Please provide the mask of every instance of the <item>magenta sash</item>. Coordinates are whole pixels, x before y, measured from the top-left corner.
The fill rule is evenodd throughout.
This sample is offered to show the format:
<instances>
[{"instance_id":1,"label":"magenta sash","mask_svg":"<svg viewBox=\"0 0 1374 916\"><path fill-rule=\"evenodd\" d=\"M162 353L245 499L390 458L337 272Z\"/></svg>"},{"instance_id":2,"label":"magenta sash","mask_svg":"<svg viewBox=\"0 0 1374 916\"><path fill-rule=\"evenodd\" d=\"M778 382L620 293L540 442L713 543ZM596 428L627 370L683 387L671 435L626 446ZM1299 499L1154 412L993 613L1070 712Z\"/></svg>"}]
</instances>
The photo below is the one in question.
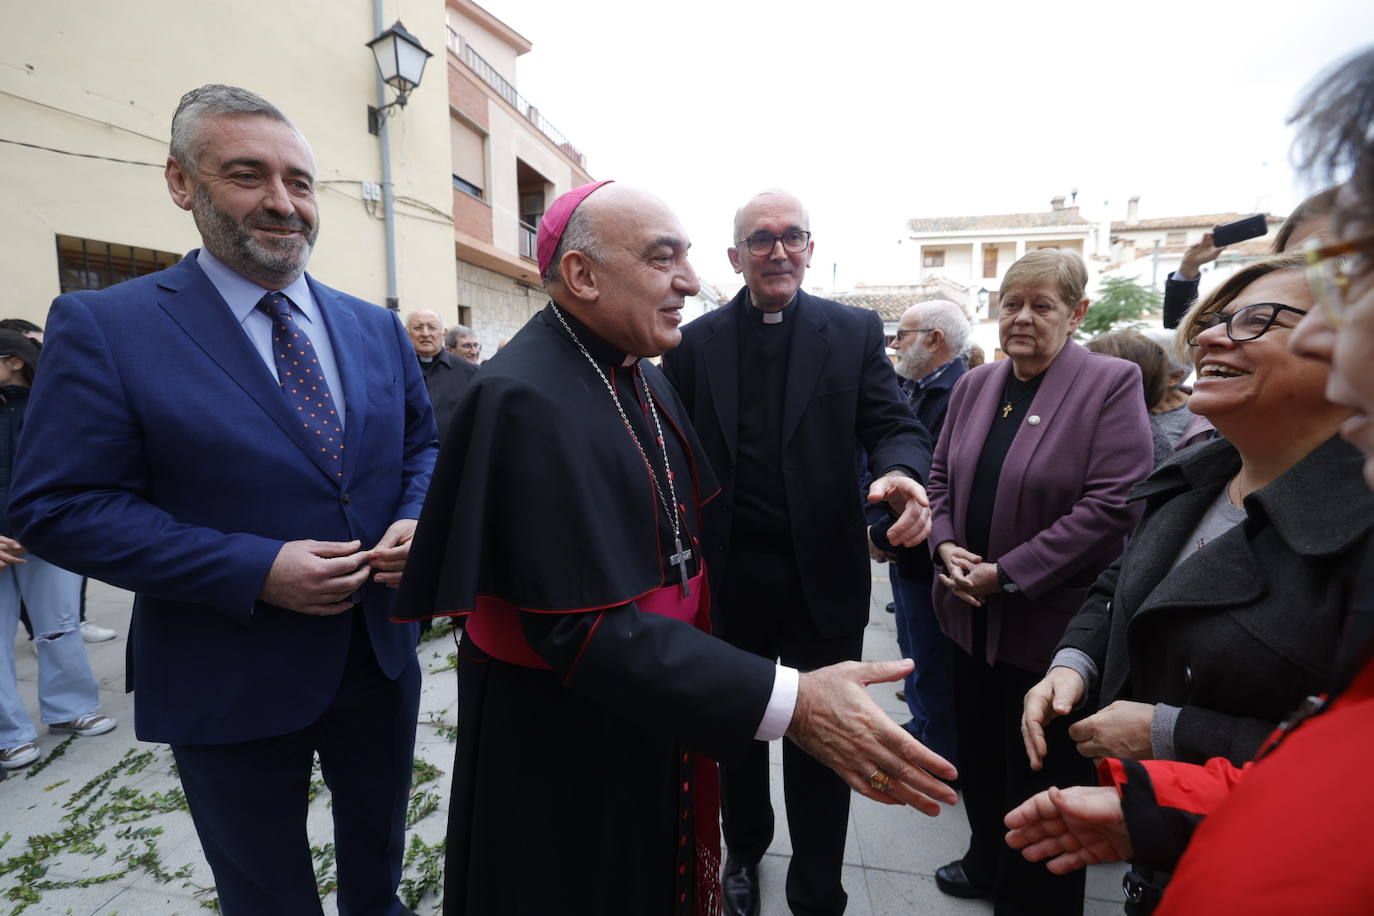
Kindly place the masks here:
<instances>
[{"instance_id":1,"label":"magenta sash","mask_svg":"<svg viewBox=\"0 0 1374 916\"><path fill-rule=\"evenodd\" d=\"M468 635L488 655L508 663L536 669L550 670L551 666L530 648L519 621L519 609L498 598L478 596L474 610L466 619L465 628ZM709 633L710 629L706 614L706 604L700 600L704 590L704 570L689 580L691 596L682 598L680 586L675 583L654 590L634 600L641 611L677 619ZM573 611L548 613L584 613L593 609L580 609Z\"/></svg>"}]
</instances>

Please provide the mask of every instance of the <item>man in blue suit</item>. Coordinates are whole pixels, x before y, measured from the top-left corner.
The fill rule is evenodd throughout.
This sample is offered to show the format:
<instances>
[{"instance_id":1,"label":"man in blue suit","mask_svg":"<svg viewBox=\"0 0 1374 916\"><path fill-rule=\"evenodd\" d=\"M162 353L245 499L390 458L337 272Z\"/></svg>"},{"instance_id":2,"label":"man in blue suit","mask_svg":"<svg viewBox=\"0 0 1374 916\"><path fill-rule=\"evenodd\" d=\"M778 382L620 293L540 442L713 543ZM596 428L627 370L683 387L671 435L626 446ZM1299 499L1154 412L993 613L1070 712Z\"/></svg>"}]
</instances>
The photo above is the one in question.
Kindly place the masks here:
<instances>
[{"instance_id":1,"label":"man in blue suit","mask_svg":"<svg viewBox=\"0 0 1374 916\"><path fill-rule=\"evenodd\" d=\"M318 229L312 152L304 139L276 107L245 89L207 85L184 96L174 117L166 178L173 202L192 213L205 245L172 268L100 291L61 295L50 311L44 366L23 433L11 512L26 544L52 562L136 591L132 640L137 732L143 740L169 742L226 915L321 913L306 832L307 789L316 753L333 799L340 913L393 916L405 912L397 898L418 697L415 627L388 621L437 448L432 412L411 346L396 315L326 287L303 273Z\"/></svg>"}]
</instances>

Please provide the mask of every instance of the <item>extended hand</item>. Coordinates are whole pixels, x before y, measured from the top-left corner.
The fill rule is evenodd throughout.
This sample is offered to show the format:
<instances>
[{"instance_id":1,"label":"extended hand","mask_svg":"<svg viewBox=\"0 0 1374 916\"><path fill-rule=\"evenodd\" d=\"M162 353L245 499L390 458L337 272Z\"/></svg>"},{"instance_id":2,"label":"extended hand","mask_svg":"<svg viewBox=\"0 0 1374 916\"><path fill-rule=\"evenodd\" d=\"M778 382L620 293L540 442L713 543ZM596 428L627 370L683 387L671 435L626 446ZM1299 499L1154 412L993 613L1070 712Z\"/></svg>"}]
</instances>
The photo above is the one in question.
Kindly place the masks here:
<instances>
[{"instance_id":1,"label":"extended hand","mask_svg":"<svg viewBox=\"0 0 1374 916\"><path fill-rule=\"evenodd\" d=\"M1069 736L1076 741L1079 754L1091 758L1114 757L1141 760L1152 759L1152 725L1154 705L1129 701L1115 701L1097 713L1069 726Z\"/></svg>"},{"instance_id":2,"label":"extended hand","mask_svg":"<svg viewBox=\"0 0 1374 916\"><path fill-rule=\"evenodd\" d=\"M924 488L914 479L904 474L890 473L874 481L870 487L868 502L887 501L899 515L889 529L887 535L889 542L895 546L913 547L923 542L931 531L931 520L928 497Z\"/></svg>"},{"instance_id":3,"label":"extended hand","mask_svg":"<svg viewBox=\"0 0 1374 916\"><path fill-rule=\"evenodd\" d=\"M376 546L368 553L368 564L377 571L373 581L395 588L399 586L417 522L415 519L401 519L392 523Z\"/></svg>"},{"instance_id":4,"label":"extended hand","mask_svg":"<svg viewBox=\"0 0 1374 916\"><path fill-rule=\"evenodd\" d=\"M1216 259L1225 248L1214 246L1212 230L1207 230L1200 239L1186 250L1182 257L1178 273L1181 278L1189 280L1197 279L1200 275L1200 266Z\"/></svg>"},{"instance_id":5,"label":"extended hand","mask_svg":"<svg viewBox=\"0 0 1374 916\"><path fill-rule=\"evenodd\" d=\"M1067 714L1082 700L1086 687L1081 676L1071 668L1058 666L1051 668L1049 673L1026 694L1023 703L1023 714L1021 720L1021 732L1031 770L1039 771L1043 765L1043 759L1047 754L1047 746L1044 734L1044 726L1055 717Z\"/></svg>"},{"instance_id":6,"label":"extended hand","mask_svg":"<svg viewBox=\"0 0 1374 916\"><path fill-rule=\"evenodd\" d=\"M797 702L786 736L818 760L836 771L856 792L886 804L907 804L932 817L940 812L938 801L953 805L957 796L952 788L935 778L953 779L958 775L953 765L915 740L878 707L865 689L869 684L901 680L915 667L910 660L883 662L846 662L800 674ZM869 783L876 770L890 777L890 784L881 792Z\"/></svg>"},{"instance_id":7,"label":"extended hand","mask_svg":"<svg viewBox=\"0 0 1374 916\"><path fill-rule=\"evenodd\" d=\"M1004 823L1009 829L1005 841L1031 862L1049 859L1047 866L1051 872L1061 875L1088 865L1128 860L1133 852L1119 796L1113 787L1074 786L1063 790L1053 787L1032 797L1007 814Z\"/></svg>"},{"instance_id":8,"label":"extended hand","mask_svg":"<svg viewBox=\"0 0 1374 916\"><path fill-rule=\"evenodd\" d=\"M16 540L5 536L0 536L0 568L4 568L14 564L20 564L28 562L18 555L25 552L25 548Z\"/></svg>"},{"instance_id":9,"label":"extended hand","mask_svg":"<svg viewBox=\"0 0 1374 916\"><path fill-rule=\"evenodd\" d=\"M311 540L285 542L277 555L258 596L266 603L301 613L316 615L334 615L347 610L354 603L346 599L367 580L370 569L366 564L368 552L359 550L360 542L323 542Z\"/></svg>"}]
</instances>

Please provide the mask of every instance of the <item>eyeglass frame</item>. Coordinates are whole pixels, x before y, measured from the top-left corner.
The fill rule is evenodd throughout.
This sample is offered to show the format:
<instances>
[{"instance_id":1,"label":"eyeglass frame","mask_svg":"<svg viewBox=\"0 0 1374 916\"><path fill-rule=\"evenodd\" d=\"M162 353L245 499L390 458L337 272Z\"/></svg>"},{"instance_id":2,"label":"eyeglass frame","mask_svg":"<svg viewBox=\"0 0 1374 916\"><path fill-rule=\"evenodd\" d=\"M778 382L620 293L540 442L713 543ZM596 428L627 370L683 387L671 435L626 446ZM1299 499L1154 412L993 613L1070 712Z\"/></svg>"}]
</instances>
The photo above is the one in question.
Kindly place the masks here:
<instances>
[{"instance_id":1,"label":"eyeglass frame","mask_svg":"<svg viewBox=\"0 0 1374 916\"><path fill-rule=\"evenodd\" d=\"M1200 346L1197 341L1201 334L1224 323L1227 337L1233 342L1242 343L1259 339L1275 327L1278 315L1285 310L1305 317L1309 311L1278 302L1260 302L1241 307L1230 313L1224 313L1219 310L1198 315L1193 322L1186 339L1187 346L1194 347ZM1253 309L1271 306L1273 311L1264 327L1252 337L1237 338L1232 331L1232 322L1236 316ZM1292 330L1289 326L1277 325L1281 328ZM1209 322L1203 327L1203 322Z\"/></svg>"},{"instance_id":2,"label":"eyeglass frame","mask_svg":"<svg viewBox=\"0 0 1374 916\"><path fill-rule=\"evenodd\" d=\"M1355 271L1349 269L1353 255L1363 255L1368 260L1374 260L1374 234L1359 239L1322 245L1320 239L1309 239L1303 246L1303 254L1307 262L1306 275L1315 301L1322 307L1324 316L1333 327L1339 327L1350 304L1346 299Z\"/></svg>"},{"instance_id":3,"label":"eyeglass frame","mask_svg":"<svg viewBox=\"0 0 1374 916\"><path fill-rule=\"evenodd\" d=\"M771 254L780 241L785 252L791 254L797 254L805 251L811 240L813 234L808 230L790 229L782 234L775 234L759 231L735 242L736 247L744 246L749 253L756 257L761 257ZM795 234L802 236L802 242L799 248L790 248L784 240L785 236ZM755 251L754 239L760 239L765 236L769 239L766 249Z\"/></svg>"},{"instance_id":4,"label":"eyeglass frame","mask_svg":"<svg viewBox=\"0 0 1374 916\"><path fill-rule=\"evenodd\" d=\"M916 329L899 329L889 336L890 341L894 343L900 342L906 334L924 333L939 330L935 328L918 328Z\"/></svg>"},{"instance_id":5,"label":"eyeglass frame","mask_svg":"<svg viewBox=\"0 0 1374 916\"><path fill-rule=\"evenodd\" d=\"M466 342L460 342L455 345L456 348L461 349L475 349L480 350L482 345L480 341L474 340L470 340Z\"/></svg>"}]
</instances>

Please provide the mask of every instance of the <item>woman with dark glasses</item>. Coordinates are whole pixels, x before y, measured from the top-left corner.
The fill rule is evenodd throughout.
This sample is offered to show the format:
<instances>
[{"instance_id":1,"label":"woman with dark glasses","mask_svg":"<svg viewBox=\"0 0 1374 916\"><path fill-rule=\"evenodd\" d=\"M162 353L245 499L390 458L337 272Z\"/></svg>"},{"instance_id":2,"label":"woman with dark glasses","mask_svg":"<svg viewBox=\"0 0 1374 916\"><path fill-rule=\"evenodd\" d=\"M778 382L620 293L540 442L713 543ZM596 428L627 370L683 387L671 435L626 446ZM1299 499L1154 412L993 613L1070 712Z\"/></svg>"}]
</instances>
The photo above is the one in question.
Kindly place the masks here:
<instances>
[{"instance_id":1,"label":"woman with dark glasses","mask_svg":"<svg viewBox=\"0 0 1374 916\"><path fill-rule=\"evenodd\" d=\"M1250 758L1281 718L1325 682L1343 608L1374 522L1374 498L1361 482L1359 452L1336 435L1351 411L1324 399L1327 367L1291 353L1287 338L1313 304L1301 256L1282 256L1250 265L1227 280L1186 318L1179 336L1192 353L1197 379L1190 407L1214 423L1226 438L1181 452L1133 490L1133 498L1145 502L1146 515L1121 559L1100 578L1065 632L1048 675L1026 695L1022 727L1028 757L1037 767L1045 754L1044 724L1087 698L1098 711L1069 730L1083 756L1202 761L1219 755L1239 764Z\"/></svg>"}]
</instances>

